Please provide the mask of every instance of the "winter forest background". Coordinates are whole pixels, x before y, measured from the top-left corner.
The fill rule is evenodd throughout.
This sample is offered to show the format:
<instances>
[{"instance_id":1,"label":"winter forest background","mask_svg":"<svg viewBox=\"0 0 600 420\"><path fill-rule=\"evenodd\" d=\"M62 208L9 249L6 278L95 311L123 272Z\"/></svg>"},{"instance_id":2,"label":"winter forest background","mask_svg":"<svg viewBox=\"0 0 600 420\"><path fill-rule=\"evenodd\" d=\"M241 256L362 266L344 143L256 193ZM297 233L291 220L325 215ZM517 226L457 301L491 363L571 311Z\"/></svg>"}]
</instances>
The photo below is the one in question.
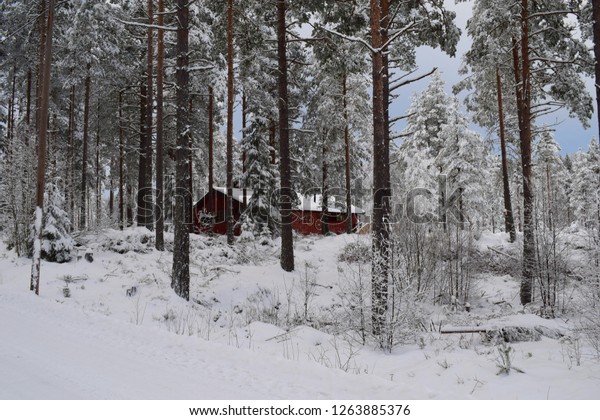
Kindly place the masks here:
<instances>
[{"instance_id":1,"label":"winter forest background","mask_svg":"<svg viewBox=\"0 0 600 420\"><path fill-rule=\"evenodd\" d=\"M7 374L0 382L0 398L123 398L198 398L192 388L209 398L393 398L403 392L417 398L595 398L600 394L600 149L598 132L600 87L600 2L593 0L499 1L297 0L257 1L119 0L0 0L0 315ZM227 198L221 215L228 225L226 236L203 232L192 206L215 187L223 187ZM54 368L35 369L43 360L32 353L15 363L17 351L47 335L50 342L71 341L73 347L49 346ZM321 217L318 234L302 235L291 228L299 207L312 199ZM75 351L99 345L90 357L108 360L103 375L136 386L118 388L88 377L95 365ZM273 359L280 368L282 382L304 370L299 387L267 386L264 374ZM139 363L163 363L167 389L159 388ZM136 375L126 378L114 365L121 352L131 352ZM460 60L458 74L448 74L447 60L418 60L425 50ZM263 388L236 382L235 366L258 378ZM346 234L332 235L328 213L345 225ZM352 205L364 209L359 226L352 226ZM232 210L243 190L244 211L238 219ZM188 383L175 381L183 362ZM463 28L454 10L469 11ZM208 371L205 382L188 372ZM185 357L193 351L202 362Z\"/></svg>"}]
</instances>

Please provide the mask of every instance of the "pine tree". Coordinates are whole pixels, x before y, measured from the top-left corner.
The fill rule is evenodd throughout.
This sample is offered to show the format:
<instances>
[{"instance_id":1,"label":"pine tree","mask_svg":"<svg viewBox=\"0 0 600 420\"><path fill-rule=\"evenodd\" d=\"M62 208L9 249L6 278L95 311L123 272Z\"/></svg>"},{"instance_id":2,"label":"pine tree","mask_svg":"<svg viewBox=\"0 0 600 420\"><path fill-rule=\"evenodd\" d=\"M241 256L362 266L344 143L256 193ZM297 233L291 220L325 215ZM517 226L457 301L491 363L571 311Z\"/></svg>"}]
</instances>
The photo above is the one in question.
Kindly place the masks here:
<instances>
[{"instance_id":1,"label":"pine tree","mask_svg":"<svg viewBox=\"0 0 600 420\"><path fill-rule=\"evenodd\" d=\"M187 0L177 0L177 68L176 72L177 94L177 140L176 163L176 186L174 218L175 231L173 260L172 281L171 285L177 295L189 301L190 274L189 269L189 222L189 215L191 207L190 191L188 190L189 180L189 148L190 142L189 101L189 75L188 71L189 59L188 55L189 31L189 5Z\"/></svg>"},{"instance_id":2,"label":"pine tree","mask_svg":"<svg viewBox=\"0 0 600 420\"><path fill-rule=\"evenodd\" d=\"M277 0L277 34L278 56L278 67L279 73L278 86L279 125L280 163L280 201L279 205L281 216L281 267L286 271L290 272L294 270L294 256L292 226L292 196L290 150L289 141L290 137L289 128L288 77L288 68L286 39L287 35L286 14L286 0Z\"/></svg>"},{"instance_id":3,"label":"pine tree","mask_svg":"<svg viewBox=\"0 0 600 420\"><path fill-rule=\"evenodd\" d=\"M47 261L61 263L71 261L71 253L75 244L69 233L71 223L67 213L64 209L64 196L55 183L48 183L46 189L44 211L44 216L42 224L41 258Z\"/></svg>"},{"instance_id":4,"label":"pine tree","mask_svg":"<svg viewBox=\"0 0 600 420\"><path fill-rule=\"evenodd\" d=\"M227 230L227 241L229 245L233 245L234 241L234 230L233 207L232 195L233 193L233 118L234 96L234 62L233 31L233 0L228 0L227 7L227 147L226 151L227 155L227 186L226 216Z\"/></svg>"},{"instance_id":5,"label":"pine tree","mask_svg":"<svg viewBox=\"0 0 600 420\"><path fill-rule=\"evenodd\" d=\"M38 160L36 194L36 205L33 228L33 247L32 270L30 287L37 295L39 294L40 274L40 262L42 250L42 229L45 185L46 149L47 128L45 123L48 117L49 95L50 86L54 13L55 4L54 0L49 0L47 15L47 24L44 36L45 40L44 55L44 60L42 68L41 89L41 97L39 115L40 124L38 124Z\"/></svg>"},{"instance_id":6,"label":"pine tree","mask_svg":"<svg viewBox=\"0 0 600 420\"><path fill-rule=\"evenodd\" d=\"M580 70L586 70L585 64L589 54L583 42L576 37L574 25L564 18L571 13L578 13L571 1L553 0L542 2L531 2L523 0L515 4L513 8L507 8L488 0L477 0L474 6L474 17L469 23L469 31L474 40L473 46L467 56L470 65L479 80L478 85L477 104L485 110L491 109L495 95L488 94L493 88L493 84L484 82L494 80L484 75L493 71L498 64L512 60L512 69L514 84L514 95L517 111L515 116L518 124L523 190L523 275L521 291L521 301L524 305L531 302L535 267L534 184L532 166L532 143L536 117L562 107L567 107L573 116L577 116L585 126L591 114L591 101L581 78ZM491 35L490 28L494 28Z\"/></svg>"},{"instance_id":7,"label":"pine tree","mask_svg":"<svg viewBox=\"0 0 600 420\"><path fill-rule=\"evenodd\" d=\"M600 151L596 139L592 139L589 145L587 152L578 152L572 156L573 178L572 195L572 199L575 215L580 224L584 226L594 226L600 223Z\"/></svg>"}]
</instances>

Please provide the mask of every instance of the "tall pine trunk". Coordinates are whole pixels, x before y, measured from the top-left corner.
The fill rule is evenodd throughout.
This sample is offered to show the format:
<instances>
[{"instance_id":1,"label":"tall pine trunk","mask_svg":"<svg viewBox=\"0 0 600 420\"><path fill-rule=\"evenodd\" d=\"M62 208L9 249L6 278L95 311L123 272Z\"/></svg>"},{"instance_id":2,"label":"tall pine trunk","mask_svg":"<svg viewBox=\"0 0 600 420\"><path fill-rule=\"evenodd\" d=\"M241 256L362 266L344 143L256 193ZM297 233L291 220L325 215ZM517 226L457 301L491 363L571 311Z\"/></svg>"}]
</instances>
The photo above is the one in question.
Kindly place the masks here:
<instances>
[{"instance_id":1,"label":"tall pine trunk","mask_svg":"<svg viewBox=\"0 0 600 420\"><path fill-rule=\"evenodd\" d=\"M87 195L87 173L88 155L89 133L90 98L91 82L91 77L90 73L91 65L89 62L87 65L87 74L85 82L84 113L83 140L82 165L81 190L80 192L81 196L80 209L80 223L79 225L80 229L85 229L87 225L87 215L86 211Z\"/></svg>"},{"instance_id":2,"label":"tall pine trunk","mask_svg":"<svg viewBox=\"0 0 600 420\"><path fill-rule=\"evenodd\" d=\"M280 263L283 270L290 272L294 270L294 257L292 223L292 203L291 172L289 150L289 117L287 59L286 36L286 0L277 0L277 32L278 54L278 87L280 158L280 202L281 226L281 250Z\"/></svg>"},{"instance_id":3,"label":"tall pine trunk","mask_svg":"<svg viewBox=\"0 0 600 420\"><path fill-rule=\"evenodd\" d=\"M144 176L141 182L141 188L138 193L140 196L141 208L138 210L141 214L142 225L151 230L153 229L153 215L154 211L153 207L152 188L152 139L153 117L153 16L153 0L148 0L147 4L148 18L147 41L147 71L146 86L145 105L145 133L143 146L144 166Z\"/></svg>"},{"instance_id":4,"label":"tall pine trunk","mask_svg":"<svg viewBox=\"0 0 600 420\"><path fill-rule=\"evenodd\" d=\"M34 249L32 262L31 289L34 290L36 295L39 295L40 273L42 228L45 184L46 145L47 129L46 122L48 119L49 97L51 74L52 42L52 38L55 4L54 0L49 0L48 13L48 17L46 29L43 68L41 82L41 97L39 115L40 119L38 137L38 160L36 190L36 206L34 222Z\"/></svg>"},{"instance_id":5,"label":"tall pine trunk","mask_svg":"<svg viewBox=\"0 0 600 420\"><path fill-rule=\"evenodd\" d=\"M31 106L31 101L32 79L32 73L31 69L28 69L27 75L26 94L26 124L28 129L30 124ZM25 144L28 145L29 140L27 135L25 138Z\"/></svg>"},{"instance_id":6,"label":"tall pine trunk","mask_svg":"<svg viewBox=\"0 0 600 420\"><path fill-rule=\"evenodd\" d=\"M600 130L600 0L592 0L593 14L593 37L594 45L595 67L595 76L596 98L597 107L596 110L598 122L599 130ZM599 133L598 141L600 142L600 132Z\"/></svg>"},{"instance_id":7,"label":"tall pine trunk","mask_svg":"<svg viewBox=\"0 0 600 420\"><path fill-rule=\"evenodd\" d=\"M212 87L209 87L208 115L208 179L208 183L209 193L212 193L214 180L214 92Z\"/></svg>"},{"instance_id":8,"label":"tall pine trunk","mask_svg":"<svg viewBox=\"0 0 600 420\"><path fill-rule=\"evenodd\" d=\"M189 213L192 214L193 196L194 198L193 189L193 148L192 137L190 133L189 139L187 156L188 162L188 173L189 173L187 189L188 189L190 198ZM191 124L191 117L193 114L193 99L190 93L188 103L188 113L190 120L190 126ZM193 223L188 223L189 233L194 233L194 227Z\"/></svg>"},{"instance_id":9,"label":"tall pine trunk","mask_svg":"<svg viewBox=\"0 0 600 420\"><path fill-rule=\"evenodd\" d=\"M147 104L146 100L147 92L147 86L142 79L140 82L140 101L139 105L140 109L139 132L140 137L139 146L138 182L137 205L137 222L138 226L146 226L147 217L145 204L146 184L147 159L146 150L147 132L146 127L147 115Z\"/></svg>"},{"instance_id":10,"label":"tall pine trunk","mask_svg":"<svg viewBox=\"0 0 600 420\"><path fill-rule=\"evenodd\" d=\"M164 251L164 218L165 212L163 211L164 203L164 169L163 165L164 157L163 122L163 91L164 69L164 29L162 29L164 25L164 0L158 0L158 19L157 62L156 101L157 110L156 121L156 206L157 210L156 219L156 236L155 245L157 250Z\"/></svg>"},{"instance_id":11,"label":"tall pine trunk","mask_svg":"<svg viewBox=\"0 0 600 420\"><path fill-rule=\"evenodd\" d=\"M14 65L13 68L12 86L11 95L9 99L8 114L7 130L8 132L7 139L9 154L9 159L12 154L12 144L14 140L14 132L15 116L14 118L15 110L15 99L16 77L16 71L17 73L16 65Z\"/></svg>"},{"instance_id":12,"label":"tall pine trunk","mask_svg":"<svg viewBox=\"0 0 600 420\"><path fill-rule=\"evenodd\" d=\"M247 156L246 149L242 153L242 177L241 181L243 190L242 194L243 198L243 204L245 210L247 206L247 194L246 183L245 178L247 170L246 164ZM247 102L245 92L242 97L242 135L244 138L246 134L247 122Z\"/></svg>"},{"instance_id":13,"label":"tall pine trunk","mask_svg":"<svg viewBox=\"0 0 600 420\"><path fill-rule=\"evenodd\" d=\"M328 168L327 161L328 157L327 148L327 141L326 136L323 136L322 141L322 171L321 206L321 231L322 235L328 235L330 232L328 220L329 183L328 174Z\"/></svg>"},{"instance_id":14,"label":"tall pine trunk","mask_svg":"<svg viewBox=\"0 0 600 420\"><path fill-rule=\"evenodd\" d=\"M97 119L96 142L96 159L95 163L96 171L96 221L95 226L99 227L101 223L101 179L100 156L100 104L98 99L97 106Z\"/></svg>"},{"instance_id":15,"label":"tall pine trunk","mask_svg":"<svg viewBox=\"0 0 600 420\"><path fill-rule=\"evenodd\" d=\"M189 98L189 75L188 71L189 59L188 55L189 49L189 0L177 0L177 55L176 78L177 88L176 103L177 107L176 114L177 124L176 177L174 221L174 243L172 281L172 287L177 295L189 301L190 274L189 269L189 229L187 225L191 207L190 193L187 189L189 181L188 150L190 142L190 118L188 110Z\"/></svg>"},{"instance_id":16,"label":"tall pine trunk","mask_svg":"<svg viewBox=\"0 0 600 420\"><path fill-rule=\"evenodd\" d=\"M352 225L351 184L351 173L350 150L349 120L347 97L347 75L343 74L343 81L342 89L343 97L343 111L345 124L344 131L345 155L345 176L346 198L346 232L351 235L353 227Z\"/></svg>"},{"instance_id":17,"label":"tall pine trunk","mask_svg":"<svg viewBox=\"0 0 600 420\"><path fill-rule=\"evenodd\" d=\"M123 106L123 91L119 91L119 102L118 106L119 122L119 226L120 230L124 230L125 221L124 218L124 207L125 203L124 192L124 149Z\"/></svg>"},{"instance_id":18,"label":"tall pine trunk","mask_svg":"<svg viewBox=\"0 0 600 420\"><path fill-rule=\"evenodd\" d=\"M67 182L68 188L67 197L68 201L67 204L68 211L71 221L74 222L74 196L73 192L75 189L74 174L75 164L74 166L75 144L74 138L75 128L75 87L74 84L71 88L69 106L68 142L67 171Z\"/></svg>"},{"instance_id":19,"label":"tall pine trunk","mask_svg":"<svg viewBox=\"0 0 600 420\"><path fill-rule=\"evenodd\" d=\"M510 190L508 165L507 154L505 128L503 106L502 86L499 68L496 68L497 84L497 94L499 118L499 128L502 166L503 186L504 212L505 230L510 236L510 242L514 242L516 239L516 232L512 209Z\"/></svg>"},{"instance_id":20,"label":"tall pine trunk","mask_svg":"<svg viewBox=\"0 0 600 420\"><path fill-rule=\"evenodd\" d=\"M40 40L39 47L39 53L37 69L36 90L36 105L35 110L37 135L40 131L40 117L42 80L43 76L44 60L46 40L46 20L47 16L46 5L47 5L46 0L41 0L40 6L39 23Z\"/></svg>"},{"instance_id":21,"label":"tall pine trunk","mask_svg":"<svg viewBox=\"0 0 600 420\"><path fill-rule=\"evenodd\" d=\"M234 241L233 199L232 201L233 189L233 114L234 96L233 79L234 75L233 66L233 0L228 0L227 17L227 110L227 145L226 149L227 159L226 165L227 177L226 181L227 185L226 215L227 231L227 241L228 245L233 245Z\"/></svg>"},{"instance_id":22,"label":"tall pine trunk","mask_svg":"<svg viewBox=\"0 0 600 420\"><path fill-rule=\"evenodd\" d=\"M532 157L531 108L531 81L529 51L529 19L528 0L521 0L521 43L513 42L513 57L517 97L517 107L519 120L520 144L523 190L523 262L520 295L521 304L526 305L532 301L532 289L535 266L535 243L533 214L534 208L532 169Z\"/></svg>"},{"instance_id":23,"label":"tall pine trunk","mask_svg":"<svg viewBox=\"0 0 600 420\"><path fill-rule=\"evenodd\" d=\"M373 208L372 235L373 246L372 277L372 324L373 334L380 335L384 327L387 308L389 257L389 231L387 225L389 191L388 193L389 174L386 174L386 164L389 160L389 152L386 132L385 103L386 98L385 91L385 81L384 55L381 49L383 45L382 26L382 10L380 0L370 0L371 35L373 51L372 55L373 101Z\"/></svg>"}]
</instances>

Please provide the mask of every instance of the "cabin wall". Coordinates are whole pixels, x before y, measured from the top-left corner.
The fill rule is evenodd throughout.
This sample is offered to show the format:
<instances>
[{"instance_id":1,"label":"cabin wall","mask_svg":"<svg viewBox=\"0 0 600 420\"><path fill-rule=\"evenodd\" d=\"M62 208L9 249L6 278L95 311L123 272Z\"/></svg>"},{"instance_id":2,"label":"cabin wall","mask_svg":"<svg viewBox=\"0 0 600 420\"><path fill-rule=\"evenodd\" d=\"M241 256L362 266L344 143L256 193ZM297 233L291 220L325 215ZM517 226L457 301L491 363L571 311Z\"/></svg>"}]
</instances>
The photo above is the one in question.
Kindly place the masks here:
<instances>
[{"instance_id":1,"label":"cabin wall","mask_svg":"<svg viewBox=\"0 0 600 420\"><path fill-rule=\"evenodd\" d=\"M223 235L227 233L226 212L226 204L227 196L214 190L205 196L194 206L194 224L196 233L211 233L210 225L202 223L199 216L203 213L211 214L214 216L212 229L212 233L217 234ZM241 203L233 200L232 214L235 222L239 221L241 214ZM242 233L239 226L234 227L234 233L237 237Z\"/></svg>"},{"instance_id":2,"label":"cabin wall","mask_svg":"<svg viewBox=\"0 0 600 420\"><path fill-rule=\"evenodd\" d=\"M306 211L294 210L292 213L292 228L297 232L304 235L321 234L322 230L322 213L314 211ZM340 214L339 216L333 215L326 216L329 224L329 232L337 234L342 234L346 232L346 214ZM352 216L352 222L353 230L358 224L358 216L354 213Z\"/></svg>"},{"instance_id":3,"label":"cabin wall","mask_svg":"<svg viewBox=\"0 0 600 420\"><path fill-rule=\"evenodd\" d=\"M222 235L227 234L227 224L225 218L226 201L227 199L226 195L213 189L213 191L205 196L195 204L193 213L194 219L194 231L197 233L211 233ZM297 232L304 235L321 234L322 230L322 213L319 211L308 211L292 210L292 228ZM346 230L346 213L336 215L326 215L329 225L329 232L336 234L343 234ZM233 199L233 207L232 211L235 222L238 222L243 211L243 204ZM199 218L202 213L212 214L214 217L212 227L208 224L204 224ZM353 230L358 226L358 215L352 214L352 222ZM241 228L237 225L233 232L238 237L241 233Z\"/></svg>"}]
</instances>

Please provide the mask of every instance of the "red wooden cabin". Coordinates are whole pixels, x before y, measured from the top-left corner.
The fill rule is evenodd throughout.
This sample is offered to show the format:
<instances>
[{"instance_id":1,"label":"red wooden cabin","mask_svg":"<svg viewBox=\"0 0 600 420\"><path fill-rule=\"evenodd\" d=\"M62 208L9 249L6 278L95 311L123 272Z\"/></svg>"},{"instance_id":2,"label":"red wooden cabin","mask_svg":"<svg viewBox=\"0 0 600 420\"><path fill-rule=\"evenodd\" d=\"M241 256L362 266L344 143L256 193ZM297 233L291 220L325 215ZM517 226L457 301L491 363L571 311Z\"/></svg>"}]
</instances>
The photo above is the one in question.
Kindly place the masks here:
<instances>
[{"instance_id":1,"label":"red wooden cabin","mask_svg":"<svg viewBox=\"0 0 600 420\"><path fill-rule=\"evenodd\" d=\"M346 211L332 207L328 208L327 213L323 214L319 195L309 196L304 197L299 195L300 204L292 210L292 228L297 232L305 235L322 233L322 224L325 219L329 224L329 232L337 234L346 233ZM226 200L226 188L215 187L195 204L193 209L194 229L196 233L205 233L226 234L227 226L225 218ZM246 206L243 201L249 202L253 191L247 188L245 200L244 199L244 190L235 188L232 197L234 221L238 221ZM359 216L365 212L361 209L352 205L352 226L355 230L359 223ZM237 225L233 233L238 236L242 231Z\"/></svg>"},{"instance_id":2,"label":"red wooden cabin","mask_svg":"<svg viewBox=\"0 0 600 420\"><path fill-rule=\"evenodd\" d=\"M328 223L329 233L342 234L346 232L346 225L347 215L345 210L333 207L329 207L324 215L322 210L321 199L320 195L299 197L301 203L292 210L292 228L299 233L306 235L322 233L322 225L325 220ZM352 206L351 211L352 225L354 231L359 223L359 216L365 212L362 209Z\"/></svg>"},{"instance_id":3,"label":"red wooden cabin","mask_svg":"<svg viewBox=\"0 0 600 420\"><path fill-rule=\"evenodd\" d=\"M226 192L226 188L221 188L215 187L200 199L194 206L193 211L194 231L197 233L213 233L223 235L227 233L227 225L225 216L226 212L226 203L227 197ZM234 193L232 203L233 206L232 211L235 222L238 221L245 207L243 203L243 198L237 197L235 193L239 193L243 190L234 189ZM240 235L241 231L240 226L235 226L234 235ZM251 195L251 190L247 190L247 200Z\"/></svg>"}]
</instances>

